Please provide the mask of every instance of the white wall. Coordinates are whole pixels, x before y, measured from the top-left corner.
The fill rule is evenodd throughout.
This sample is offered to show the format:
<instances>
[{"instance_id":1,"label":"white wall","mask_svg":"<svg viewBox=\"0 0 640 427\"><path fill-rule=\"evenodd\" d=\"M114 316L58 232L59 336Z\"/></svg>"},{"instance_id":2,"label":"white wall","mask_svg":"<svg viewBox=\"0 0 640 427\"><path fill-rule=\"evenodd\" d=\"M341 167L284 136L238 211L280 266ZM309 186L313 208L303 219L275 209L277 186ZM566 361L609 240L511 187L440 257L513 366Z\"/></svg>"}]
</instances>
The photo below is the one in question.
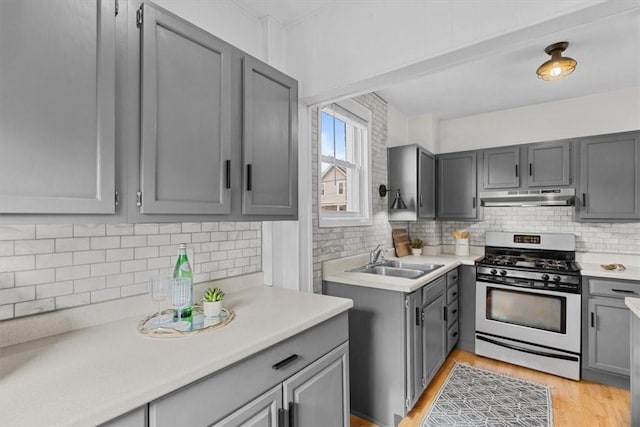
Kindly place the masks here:
<instances>
[{"instance_id":1,"label":"white wall","mask_svg":"<svg viewBox=\"0 0 640 427\"><path fill-rule=\"evenodd\" d=\"M448 120L440 121L440 152L449 152L525 143L634 130L640 129L640 88L635 88L525 107Z\"/></svg>"},{"instance_id":2,"label":"white wall","mask_svg":"<svg viewBox=\"0 0 640 427\"><path fill-rule=\"evenodd\" d=\"M264 31L260 21L243 10L230 0L203 1L199 0L153 0L158 5L185 19L227 42L262 60L266 60L265 56Z\"/></svg>"},{"instance_id":3,"label":"white wall","mask_svg":"<svg viewBox=\"0 0 640 427\"><path fill-rule=\"evenodd\" d=\"M426 114L421 116L413 117L408 119L408 142L411 144L416 144L420 145L432 153L439 153L439 121L431 114Z\"/></svg>"},{"instance_id":4,"label":"white wall","mask_svg":"<svg viewBox=\"0 0 640 427\"><path fill-rule=\"evenodd\" d=\"M388 1L336 2L286 28L287 71L301 82L301 98L315 97L318 103L339 95L348 96L354 93L337 93L336 89L415 64L421 61L555 18L561 15L603 2L590 0L562 1L549 0L529 1L497 0L489 2L459 0L454 2L430 1L392 2ZM365 93L379 88L367 87Z\"/></svg>"},{"instance_id":5,"label":"white wall","mask_svg":"<svg viewBox=\"0 0 640 427\"><path fill-rule=\"evenodd\" d=\"M388 103L387 108L387 147L401 146L408 144L408 119L396 108L392 105Z\"/></svg>"}]
</instances>

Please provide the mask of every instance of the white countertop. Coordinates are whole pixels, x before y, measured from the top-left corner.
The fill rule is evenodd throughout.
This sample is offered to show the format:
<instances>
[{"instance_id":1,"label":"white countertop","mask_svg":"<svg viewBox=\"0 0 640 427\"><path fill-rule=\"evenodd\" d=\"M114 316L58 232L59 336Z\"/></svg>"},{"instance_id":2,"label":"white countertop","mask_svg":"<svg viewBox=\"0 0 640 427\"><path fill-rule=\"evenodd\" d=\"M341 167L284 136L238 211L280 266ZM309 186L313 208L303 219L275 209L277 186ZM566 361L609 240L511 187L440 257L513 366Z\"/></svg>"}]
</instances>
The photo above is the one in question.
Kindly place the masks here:
<instances>
[{"instance_id":1,"label":"white countertop","mask_svg":"<svg viewBox=\"0 0 640 427\"><path fill-rule=\"evenodd\" d=\"M636 316L640 318L640 298L636 298L629 297L625 298L625 303L629 308Z\"/></svg>"},{"instance_id":2,"label":"white countertop","mask_svg":"<svg viewBox=\"0 0 640 427\"><path fill-rule=\"evenodd\" d=\"M369 262L368 253L354 256L323 262L323 280L328 281L353 285L409 293L414 291L431 281L456 268L460 265L474 265L475 260L483 255L458 256L449 254L414 256L410 255L401 258L387 257L388 260L400 260L404 262L415 264L440 264L444 266L418 279L409 279L405 278L346 271L350 269L364 265Z\"/></svg>"},{"instance_id":3,"label":"white countertop","mask_svg":"<svg viewBox=\"0 0 640 427\"><path fill-rule=\"evenodd\" d=\"M95 425L104 422L241 360L347 310L353 306L352 300L261 286L228 292L224 304L235 312L235 318L227 325L221 328L178 339L156 339L144 336L137 332L140 315L86 328L10 346L0 349L0 426Z\"/></svg>"}]
</instances>

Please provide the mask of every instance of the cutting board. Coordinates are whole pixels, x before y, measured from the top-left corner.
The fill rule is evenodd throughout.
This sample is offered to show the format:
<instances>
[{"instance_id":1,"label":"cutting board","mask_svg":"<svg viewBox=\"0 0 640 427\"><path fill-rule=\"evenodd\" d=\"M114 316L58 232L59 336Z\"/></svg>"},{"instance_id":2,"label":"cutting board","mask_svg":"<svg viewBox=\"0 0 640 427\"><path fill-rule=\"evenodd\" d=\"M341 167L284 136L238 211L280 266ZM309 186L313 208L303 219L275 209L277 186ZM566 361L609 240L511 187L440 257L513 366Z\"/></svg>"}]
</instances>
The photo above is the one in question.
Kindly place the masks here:
<instances>
[{"instance_id":1,"label":"cutting board","mask_svg":"<svg viewBox=\"0 0 640 427\"><path fill-rule=\"evenodd\" d=\"M392 229L392 236L396 254L397 257L401 257L406 256L411 254L411 250L409 237L406 229Z\"/></svg>"}]
</instances>

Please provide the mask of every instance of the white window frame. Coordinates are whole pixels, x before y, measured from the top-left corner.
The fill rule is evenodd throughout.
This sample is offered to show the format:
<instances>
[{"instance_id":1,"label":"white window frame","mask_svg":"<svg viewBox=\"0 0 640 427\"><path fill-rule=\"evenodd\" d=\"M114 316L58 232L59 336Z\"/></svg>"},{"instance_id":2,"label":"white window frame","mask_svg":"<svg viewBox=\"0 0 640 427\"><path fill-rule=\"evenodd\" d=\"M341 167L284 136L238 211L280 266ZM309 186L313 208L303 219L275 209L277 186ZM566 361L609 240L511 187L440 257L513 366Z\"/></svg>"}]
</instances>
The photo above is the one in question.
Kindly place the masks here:
<instances>
[{"instance_id":1,"label":"white window frame","mask_svg":"<svg viewBox=\"0 0 640 427\"><path fill-rule=\"evenodd\" d=\"M355 101L349 100L345 100L334 103L366 122L366 141L360 141L359 154L361 158L359 164L358 193L360 210L355 212L338 211L334 212L321 210L321 180L318 179L318 196L317 203L318 209L319 227L323 228L332 227L361 226L372 226L372 133L371 128L372 114L370 110ZM322 110L330 105L323 105L318 108L318 177L322 175ZM351 123L355 122L336 111L335 115L338 119ZM345 188L349 195L355 193ZM358 122L358 126L364 126Z\"/></svg>"},{"instance_id":2,"label":"white window frame","mask_svg":"<svg viewBox=\"0 0 640 427\"><path fill-rule=\"evenodd\" d=\"M337 194L340 195L344 195L345 190L345 186L346 182L342 180L341 181L337 181Z\"/></svg>"}]
</instances>

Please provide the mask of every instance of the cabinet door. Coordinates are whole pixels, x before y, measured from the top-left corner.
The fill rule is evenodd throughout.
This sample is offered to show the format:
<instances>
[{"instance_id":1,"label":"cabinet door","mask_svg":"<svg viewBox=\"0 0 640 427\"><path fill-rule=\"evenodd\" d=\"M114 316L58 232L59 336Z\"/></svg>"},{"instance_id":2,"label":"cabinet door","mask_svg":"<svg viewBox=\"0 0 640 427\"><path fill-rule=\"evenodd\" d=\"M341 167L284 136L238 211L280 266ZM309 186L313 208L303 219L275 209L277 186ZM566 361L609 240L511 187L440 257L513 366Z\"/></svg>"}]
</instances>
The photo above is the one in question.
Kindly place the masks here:
<instances>
[{"instance_id":1,"label":"cabinet door","mask_svg":"<svg viewBox=\"0 0 640 427\"><path fill-rule=\"evenodd\" d=\"M144 4L141 34L141 168L142 214L224 214L230 212L230 63L231 49L227 44L189 23L148 4Z\"/></svg>"},{"instance_id":2,"label":"cabinet door","mask_svg":"<svg viewBox=\"0 0 640 427\"><path fill-rule=\"evenodd\" d=\"M620 135L598 137L582 140L579 147L580 153L580 172L579 193L580 201L577 207L577 215L583 219L640 219L640 133L629 133Z\"/></svg>"},{"instance_id":3,"label":"cabinet door","mask_svg":"<svg viewBox=\"0 0 640 427\"><path fill-rule=\"evenodd\" d=\"M263 63L247 56L243 59L243 156L244 180L242 214L283 215L297 216L297 81Z\"/></svg>"},{"instance_id":4,"label":"cabinet door","mask_svg":"<svg viewBox=\"0 0 640 427\"><path fill-rule=\"evenodd\" d=\"M406 322L407 337L406 341L407 347L406 351L407 365L406 395L412 408L420 396L424 388L423 374L422 345L421 312L421 290L407 295L405 304L407 308L406 313Z\"/></svg>"},{"instance_id":5,"label":"cabinet door","mask_svg":"<svg viewBox=\"0 0 640 427\"><path fill-rule=\"evenodd\" d=\"M629 310L622 299L618 300L609 299L591 298L589 302L589 315L588 352L588 361L589 367L624 375L630 375L630 346L629 339L630 333Z\"/></svg>"},{"instance_id":6,"label":"cabinet door","mask_svg":"<svg viewBox=\"0 0 640 427\"><path fill-rule=\"evenodd\" d=\"M114 2L94 0L61 2L28 0L1 0L0 5L0 57L2 61L0 78L0 213L73 213L80 214L115 213L115 15Z\"/></svg>"},{"instance_id":7,"label":"cabinet door","mask_svg":"<svg viewBox=\"0 0 640 427\"><path fill-rule=\"evenodd\" d=\"M279 385L250 402L219 422L214 424L213 427L236 427L240 426L245 427L283 427L279 419L284 419L284 410L282 406L282 387Z\"/></svg>"},{"instance_id":8,"label":"cabinet door","mask_svg":"<svg viewBox=\"0 0 640 427\"><path fill-rule=\"evenodd\" d=\"M528 146L528 185L531 187L570 185L570 144L567 140L562 142L552 143L536 144Z\"/></svg>"},{"instance_id":9,"label":"cabinet door","mask_svg":"<svg viewBox=\"0 0 640 427\"><path fill-rule=\"evenodd\" d=\"M520 155L520 150L518 146L498 149L488 150L483 151L483 188L487 189L504 188L516 188L520 186L520 169L519 165Z\"/></svg>"},{"instance_id":10,"label":"cabinet door","mask_svg":"<svg viewBox=\"0 0 640 427\"><path fill-rule=\"evenodd\" d=\"M451 219L464 218L476 218L477 214L477 210L476 163L476 152L469 153L458 153L442 155L438 157L438 184L439 188L438 197L438 217Z\"/></svg>"},{"instance_id":11,"label":"cabinet door","mask_svg":"<svg viewBox=\"0 0 640 427\"><path fill-rule=\"evenodd\" d=\"M435 218L435 157L431 154L419 148L419 165L418 178L419 182L418 189L418 217L422 218L431 219Z\"/></svg>"},{"instance_id":12,"label":"cabinet door","mask_svg":"<svg viewBox=\"0 0 640 427\"><path fill-rule=\"evenodd\" d=\"M349 401L348 344L345 343L290 378L283 383L283 395L285 400L289 427L298 426L349 426Z\"/></svg>"},{"instance_id":13,"label":"cabinet door","mask_svg":"<svg viewBox=\"0 0 640 427\"><path fill-rule=\"evenodd\" d=\"M445 308L444 302L445 296L442 295L424 306L422 310L423 323L422 327L423 333L423 373L426 384L432 379L444 361L446 356L446 348L447 330L444 312Z\"/></svg>"}]
</instances>

